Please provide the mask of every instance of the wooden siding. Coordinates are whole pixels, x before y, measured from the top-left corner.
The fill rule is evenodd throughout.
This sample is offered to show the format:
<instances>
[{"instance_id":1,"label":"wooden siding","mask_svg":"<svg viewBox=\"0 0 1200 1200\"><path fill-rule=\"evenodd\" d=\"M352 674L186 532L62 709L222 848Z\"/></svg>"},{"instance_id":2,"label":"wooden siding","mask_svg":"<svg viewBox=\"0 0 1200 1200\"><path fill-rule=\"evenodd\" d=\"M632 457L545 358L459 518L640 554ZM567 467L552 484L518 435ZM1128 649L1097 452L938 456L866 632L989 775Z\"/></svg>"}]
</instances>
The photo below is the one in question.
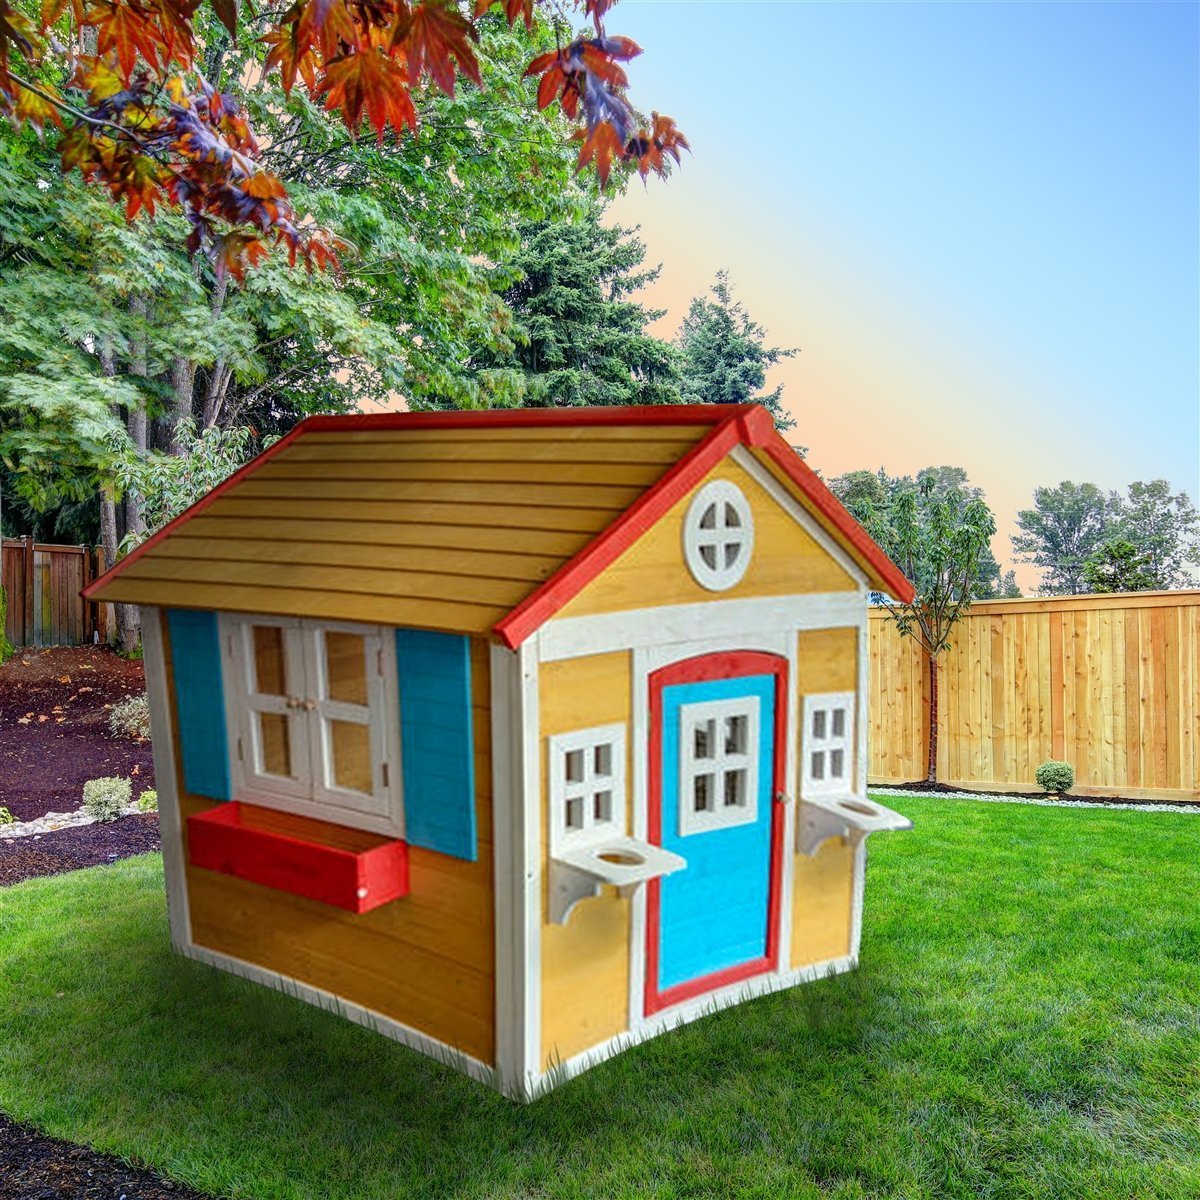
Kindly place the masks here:
<instances>
[{"instance_id":1,"label":"wooden siding","mask_svg":"<svg viewBox=\"0 0 1200 1200\"><path fill-rule=\"evenodd\" d=\"M1047 758L1064 759L1076 769L1077 792L1200 801L1200 591L983 602L974 606L958 628L951 647L941 658L938 777L946 783L989 789L1036 790L1035 770ZM882 610L871 611L870 780L874 783L902 783L926 777L928 678L923 656L911 638L902 638Z\"/></svg>"},{"instance_id":2,"label":"wooden siding","mask_svg":"<svg viewBox=\"0 0 1200 1200\"><path fill-rule=\"evenodd\" d=\"M563 618L643 608L785 594L844 591L856 587L850 576L741 466L726 458L632 546L556 614ZM740 583L718 594L697 584L684 561L683 524L689 506L700 487L717 478L735 483L746 496L754 516L754 546L749 568Z\"/></svg>"},{"instance_id":3,"label":"wooden siding","mask_svg":"<svg viewBox=\"0 0 1200 1200\"><path fill-rule=\"evenodd\" d=\"M410 848L410 895L361 916L190 865L185 876L194 941L199 945L324 989L455 1047L487 1063L494 1063L494 986L491 788L488 647L482 639L472 639L471 649L479 858L474 864L426 850ZM177 763L177 777L183 818L212 807L212 800L186 793ZM172 715L175 711L170 646L166 652Z\"/></svg>"},{"instance_id":4,"label":"wooden siding","mask_svg":"<svg viewBox=\"0 0 1200 1200\"><path fill-rule=\"evenodd\" d=\"M548 879L543 889L542 956L542 1064L545 1069L628 1029L629 943L630 903L606 887L599 897L586 899L576 906L563 926L548 921ZM631 655L618 652L542 664L539 676L539 695L543 865L549 862L549 824L546 738L550 735L602 725L631 721ZM631 800L633 737L627 736L627 806Z\"/></svg>"},{"instance_id":5,"label":"wooden siding","mask_svg":"<svg viewBox=\"0 0 1200 1200\"><path fill-rule=\"evenodd\" d=\"M658 425L646 422L636 425L309 432L233 485L204 510L146 552L103 588L104 600L317 617L483 634L588 543L709 431L708 425Z\"/></svg>"},{"instance_id":6,"label":"wooden siding","mask_svg":"<svg viewBox=\"0 0 1200 1200\"><path fill-rule=\"evenodd\" d=\"M815 857L793 852L792 928L790 962L792 967L805 966L850 954L852 932L854 852L845 839L839 838L825 842ZM856 690L858 669L856 627L808 631L798 634L798 660L794 699L801 722L805 695Z\"/></svg>"}]
</instances>

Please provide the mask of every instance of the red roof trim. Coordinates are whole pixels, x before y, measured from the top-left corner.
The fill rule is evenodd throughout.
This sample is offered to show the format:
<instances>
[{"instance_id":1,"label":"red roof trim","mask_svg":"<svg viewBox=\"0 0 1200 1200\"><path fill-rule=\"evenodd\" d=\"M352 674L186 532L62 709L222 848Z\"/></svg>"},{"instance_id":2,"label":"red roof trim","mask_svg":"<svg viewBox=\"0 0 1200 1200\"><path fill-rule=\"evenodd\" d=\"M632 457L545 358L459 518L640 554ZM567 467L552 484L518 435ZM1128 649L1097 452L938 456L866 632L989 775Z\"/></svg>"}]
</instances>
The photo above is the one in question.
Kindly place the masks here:
<instances>
[{"instance_id":1,"label":"red roof trim","mask_svg":"<svg viewBox=\"0 0 1200 1200\"><path fill-rule=\"evenodd\" d=\"M739 410L726 418L661 477L609 526L587 544L496 625L492 629L509 649L514 649L549 619L656 522L703 477L711 467L741 441L739 423L743 412Z\"/></svg>"},{"instance_id":2,"label":"red roof trim","mask_svg":"<svg viewBox=\"0 0 1200 1200\"><path fill-rule=\"evenodd\" d=\"M405 429L458 429L476 426L505 428L628 425L715 425L727 419L733 413L749 416L757 405L701 405L684 405L588 407L523 409L460 410L331 415L309 417L301 424L307 432L367 431Z\"/></svg>"},{"instance_id":3,"label":"red roof trim","mask_svg":"<svg viewBox=\"0 0 1200 1200\"><path fill-rule=\"evenodd\" d=\"M833 494L812 468L776 433L770 441L760 447L783 472L803 491L806 496L861 558L876 577L872 582L881 585L878 590L885 591L901 603L910 603L915 595L912 584Z\"/></svg>"},{"instance_id":4,"label":"red roof trim","mask_svg":"<svg viewBox=\"0 0 1200 1200\"><path fill-rule=\"evenodd\" d=\"M300 423L276 443L245 464L216 487L121 559L83 589L80 594L86 600L92 600L98 590L122 573L129 566L185 523L208 507L233 485L291 444L303 434L307 421Z\"/></svg>"}]
</instances>

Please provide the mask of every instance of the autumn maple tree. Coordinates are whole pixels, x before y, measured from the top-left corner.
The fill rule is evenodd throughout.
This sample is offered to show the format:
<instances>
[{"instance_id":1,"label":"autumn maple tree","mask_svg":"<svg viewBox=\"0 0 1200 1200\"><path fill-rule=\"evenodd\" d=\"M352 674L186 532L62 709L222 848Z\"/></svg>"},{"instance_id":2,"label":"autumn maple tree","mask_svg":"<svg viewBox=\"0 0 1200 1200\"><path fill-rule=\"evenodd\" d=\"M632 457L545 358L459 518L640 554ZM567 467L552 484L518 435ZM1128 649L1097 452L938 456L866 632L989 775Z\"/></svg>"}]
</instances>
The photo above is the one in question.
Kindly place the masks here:
<instances>
[{"instance_id":1,"label":"autumn maple tree","mask_svg":"<svg viewBox=\"0 0 1200 1200\"><path fill-rule=\"evenodd\" d=\"M345 247L337 235L296 210L283 181L266 169L243 102L236 90L219 90L205 77L199 0L40 0L40 7L17 0L0 0L0 113L40 129L52 123L62 131L58 147L64 170L76 169L123 205L128 219L164 204L181 210L189 226L188 250L210 255L216 272L240 278L275 246L317 268L336 264ZM479 86L478 21L492 8L531 27L539 10L552 16L556 30L571 27L557 0L480 0L466 7L453 0L303 0L239 12L238 0L210 0L212 10L231 38L257 39L265 45L261 71L278 72L285 94L298 84L355 133L368 124L381 143L390 128L397 136L417 131L419 90L432 86L451 96L461 75ZM629 38L608 35L603 21L616 0L575 0L592 25L584 35L560 37L555 48L532 59L525 73L539 78L538 107L556 104L578 126L579 168L593 166L603 185L615 165L625 164L642 175L663 174L688 144L671 119L655 113L643 121L628 100L624 63L641 52Z\"/></svg>"}]
</instances>

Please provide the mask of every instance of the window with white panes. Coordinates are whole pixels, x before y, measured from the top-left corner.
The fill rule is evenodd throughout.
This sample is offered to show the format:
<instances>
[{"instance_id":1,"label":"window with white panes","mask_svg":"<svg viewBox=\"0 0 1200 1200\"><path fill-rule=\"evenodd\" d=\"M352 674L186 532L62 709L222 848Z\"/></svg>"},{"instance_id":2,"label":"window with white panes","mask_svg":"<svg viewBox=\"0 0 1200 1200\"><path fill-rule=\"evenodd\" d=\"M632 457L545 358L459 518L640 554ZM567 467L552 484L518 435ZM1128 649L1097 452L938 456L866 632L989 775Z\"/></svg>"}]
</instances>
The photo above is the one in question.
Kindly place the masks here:
<instances>
[{"instance_id":1,"label":"window with white panes","mask_svg":"<svg viewBox=\"0 0 1200 1200\"><path fill-rule=\"evenodd\" d=\"M551 847L552 853L582 844L622 835L626 832L626 757L624 724L615 724L551 736L548 740Z\"/></svg>"},{"instance_id":2,"label":"window with white panes","mask_svg":"<svg viewBox=\"0 0 1200 1200\"><path fill-rule=\"evenodd\" d=\"M683 836L754 822L757 816L760 701L756 696L683 704L679 710L680 731L679 834Z\"/></svg>"},{"instance_id":3,"label":"window with white panes","mask_svg":"<svg viewBox=\"0 0 1200 1200\"><path fill-rule=\"evenodd\" d=\"M394 659L390 644L379 627L275 617L244 617L225 614L222 619L229 673L226 686L235 762L236 789L239 798L384 833L398 833L402 827L394 697L396 693Z\"/></svg>"},{"instance_id":4,"label":"window with white panes","mask_svg":"<svg viewBox=\"0 0 1200 1200\"><path fill-rule=\"evenodd\" d=\"M753 548L753 517L747 498L734 483L717 479L702 487L690 505L684 521L684 548L686 562L693 576L702 587L712 591L726 590L739 582L748 568Z\"/></svg>"},{"instance_id":5,"label":"window with white panes","mask_svg":"<svg viewBox=\"0 0 1200 1200\"><path fill-rule=\"evenodd\" d=\"M855 694L851 692L810 695L805 697L801 752L803 795L840 794L853 792Z\"/></svg>"}]
</instances>

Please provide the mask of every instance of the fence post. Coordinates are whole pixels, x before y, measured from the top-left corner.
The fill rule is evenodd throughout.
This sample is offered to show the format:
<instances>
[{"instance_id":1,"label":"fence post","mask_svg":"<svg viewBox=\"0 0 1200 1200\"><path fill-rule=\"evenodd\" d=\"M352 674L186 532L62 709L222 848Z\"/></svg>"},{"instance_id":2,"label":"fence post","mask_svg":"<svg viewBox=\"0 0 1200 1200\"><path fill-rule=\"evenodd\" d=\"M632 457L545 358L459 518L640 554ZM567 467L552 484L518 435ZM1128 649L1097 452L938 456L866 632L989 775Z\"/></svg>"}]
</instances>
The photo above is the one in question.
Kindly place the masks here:
<instances>
[{"instance_id":1,"label":"fence post","mask_svg":"<svg viewBox=\"0 0 1200 1200\"><path fill-rule=\"evenodd\" d=\"M34 539L31 534L24 539L23 571L24 577L24 614L23 645L33 645L35 624L34 603L34 581L35 577L34 564Z\"/></svg>"}]
</instances>

